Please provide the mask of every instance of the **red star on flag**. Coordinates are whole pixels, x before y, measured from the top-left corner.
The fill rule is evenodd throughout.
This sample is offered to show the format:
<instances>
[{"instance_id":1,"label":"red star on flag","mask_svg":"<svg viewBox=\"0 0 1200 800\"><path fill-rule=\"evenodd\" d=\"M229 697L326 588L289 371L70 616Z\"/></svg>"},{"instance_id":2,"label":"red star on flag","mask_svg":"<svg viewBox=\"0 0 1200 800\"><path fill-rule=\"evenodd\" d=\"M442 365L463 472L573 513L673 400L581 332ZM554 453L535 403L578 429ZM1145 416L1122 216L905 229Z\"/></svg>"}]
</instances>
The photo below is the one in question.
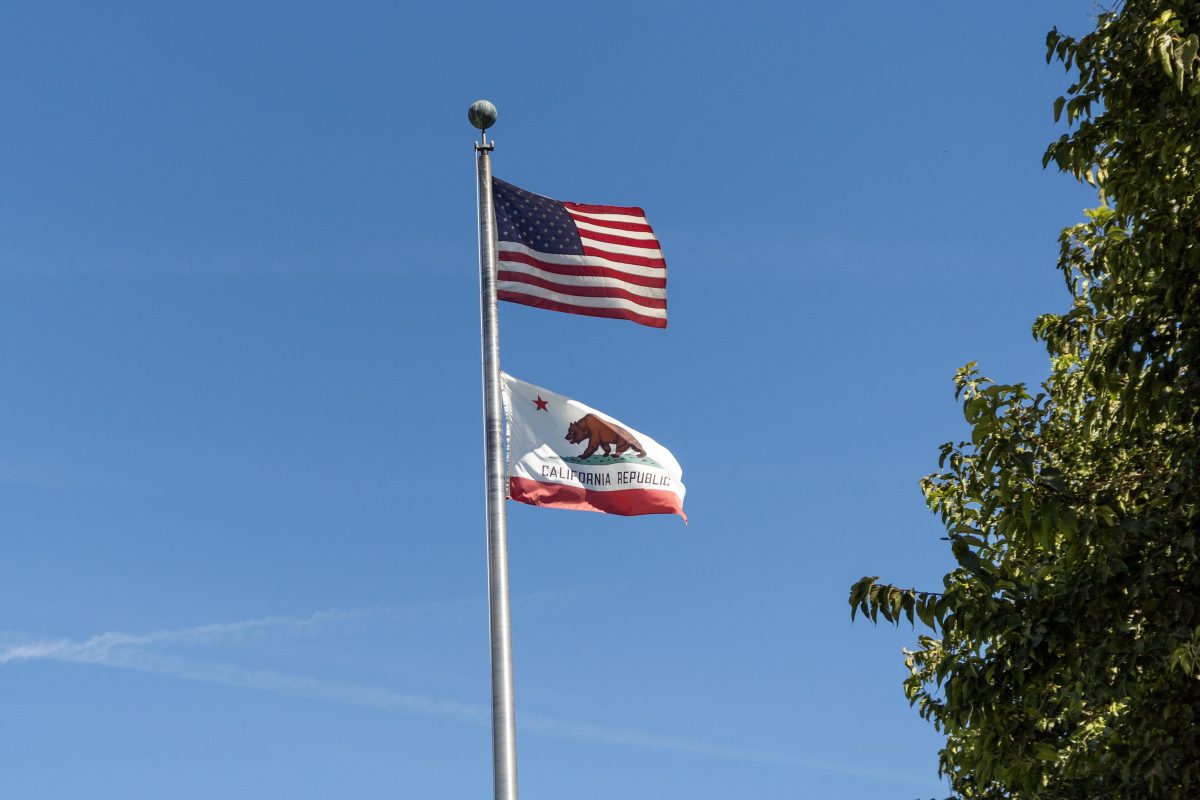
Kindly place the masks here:
<instances>
[{"instance_id":1,"label":"red star on flag","mask_svg":"<svg viewBox=\"0 0 1200 800\"><path fill-rule=\"evenodd\" d=\"M547 402L541 398L539 394L534 402L538 410L543 411L548 411L547 406Z\"/></svg>"}]
</instances>

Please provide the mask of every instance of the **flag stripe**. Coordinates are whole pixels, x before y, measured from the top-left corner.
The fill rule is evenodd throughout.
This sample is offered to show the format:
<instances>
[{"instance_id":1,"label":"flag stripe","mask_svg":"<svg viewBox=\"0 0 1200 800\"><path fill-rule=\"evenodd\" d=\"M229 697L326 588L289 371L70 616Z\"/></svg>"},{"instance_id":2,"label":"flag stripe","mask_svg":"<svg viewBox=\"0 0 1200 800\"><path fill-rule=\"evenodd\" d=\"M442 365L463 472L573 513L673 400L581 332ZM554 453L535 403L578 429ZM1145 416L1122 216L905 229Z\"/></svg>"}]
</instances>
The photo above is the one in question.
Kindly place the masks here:
<instances>
[{"instance_id":1,"label":"flag stripe","mask_svg":"<svg viewBox=\"0 0 1200 800\"><path fill-rule=\"evenodd\" d=\"M614 297L601 297L579 296L523 283L502 282L497 281L497 288L541 298L562 304L584 307L610 307L627 310L644 315L664 317L666 312L665 303L659 308L648 308L635 301Z\"/></svg>"},{"instance_id":2,"label":"flag stripe","mask_svg":"<svg viewBox=\"0 0 1200 800\"><path fill-rule=\"evenodd\" d=\"M608 221L602 221L594 218L576 214L570 214L572 221L579 227L591 226L597 229L612 231L620 231L644 234L653 237L653 228L647 223L639 223Z\"/></svg>"},{"instance_id":3,"label":"flag stripe","mask_svg":"<svg viewBox=\"0 0 1200 800\"><path fill-rule=\"evenodd\" d=\"M612 235L617 231L621 237L641 243L644 247L646 242L652 242L657 249L657 240L649 226L639 226L643 229L637 229L632 225L624 225L618 227L612 223L594 224L575 218L574 222L581 235L587 235L583 232L591 232Z\"/></svg>"},{"instance_id":4,"label":"flag stripe","mask_svg":"<svg viewBox=\"0 0 1200 800\"><path fill-rule=\"evenodd\" d=\"M582 315L628 320L651 327L667 328L667 319L663 316L651 316L616 307L593 307L555 301L519 292L498 289L497 295L498 299L544 309Z\"/></svg>"},{"instance_id":5,"label":"flag stripe","mask_svg":"<svg viewBox=\"0 0 1200 800\"><path fill-rule=\"evenodd\" d=\"M665 260L660 257L656 258L645 257L634 253L627 254L620 252L615 245L608 245L604 248L593 247L585 244L583 248L585 255L594 256L604 258L624 264L637 266L665 268Z\"/></svg>"},{"instance_id":6,"label":"flag stripe","mask_svg":"<svg viewBox=\"0 0 1200 800\"><path fill-rule=\"evenodd\" d=\"M568 291L573 287L605 287L624 292L630 295L643 298L665 299L666 295L665 288L639 285L604 277L578 274L560 274L548 273L535 267L524 264L501 263L498 273L498 280L522 281L528 279L530 283L544 282Z\"/></svg>"},{"instance_id":7,"label":"flag stripe","mask_svg":"<svg viewBox=\"0 0 1200 800\"><path fill-rule=\"evenodd\" d=\"M608 491L594 490L572 485L545 483L521 477L509 477L509 496L513 500L533 505L625 515L664 514L676 514L687 519L683 511L681 498L672 491L645 489L627 489Z\"/></svg>"},{"instance_id":8,"label":"flag stripe","mask_svg":"<svg viewBox=\"0 0 1200 800\"><path fill-rule=\"evenodd\" d=\"M665 271L662 267L631 265L614 261L597 256L577 255L544 254L510 242L501 242L498 257L499 262L514 262L525 263L545 270L562 274L594 274L623 280L648 286L665 286Z\"/></svg>"},{"instance_id":9,"label":"flag stripe","mask_svg":"<svg viewBox=\"0 0 1200 800\"><path fill-rule=\"evenodd\" d=\"M651 226L643 220L636 222L609 220L594 216L581 214L574 212L568 212L574 222L578 225L593 225L597 228L654 234Z\"/></svg>"},{"instance_id":10,"label":"flag stripe","mask_svg":"<svg viewBox=\"0 0 1200 800\"><path fill-rule=\"evenodd\" d=\"M561 201L562 205L569 211L576 211L587 214L604 217L611 217L617 219L626 219L630 221L645 220L645 211L639 207L625 207L575 203L576 202Z\"/></svg>"},{"instance_id":11,"label":"flag stripe","mask_svg":"<svg viewBox=\"0 0 1200 800\"><path fill-rule=\"evenodd\" d=\"M528 291L528 287L536 287L559 295L580 298L587 297L623 299L649 309L666 309L666 298L654 298L637 295L625 289L606 285L565 285L552 282L538 276L500 271L497 276L497 287L517 291Z\"/></svg>"},{"instance_id":12,"label":"flag stripe","mask_svg":"<svg viewBox=\"0 0 1200 800\"><path fill-rule=\"evenodd\" d=\"M619 252L629 252L635 255L642 255L656 257L661 257L661 251L658 246L657 240L652 237L649 241L601 232L579 228L579 236L586 241L591 241L603 243Z\"/></svg>"}]
</instances>

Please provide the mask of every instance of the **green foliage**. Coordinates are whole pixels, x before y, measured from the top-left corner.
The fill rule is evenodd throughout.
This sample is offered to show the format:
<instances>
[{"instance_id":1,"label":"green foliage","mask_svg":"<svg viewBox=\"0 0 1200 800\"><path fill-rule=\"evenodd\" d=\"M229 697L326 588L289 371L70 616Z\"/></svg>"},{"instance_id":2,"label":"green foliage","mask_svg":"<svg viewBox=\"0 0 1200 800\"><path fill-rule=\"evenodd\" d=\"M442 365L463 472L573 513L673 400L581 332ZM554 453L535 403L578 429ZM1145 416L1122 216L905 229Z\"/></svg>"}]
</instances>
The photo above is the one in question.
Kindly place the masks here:
<instances>
[{"instance_id":1,"label":"green foliage","mask_svg":"<svg viewBox=\"0 0 1200 800\"><path fill-rule=\"evenodd\" d=\"M946 737L940 768L962 798L1191 798L1200 796L1200 566L1198 546L1200 362L1200 0L1131 0L1098 16L1095 31L1076 39L1051 30L1047 59L1062 62L1074 82L1052 109L1070 130L1048 148L1044 162L1096 187L1101 205L1062 233L1059 265L1073 300L1069 311L1041 316L1032 328L1050 354L1050 373L1039 392L991 382L969 364L955 377L971 439L942 446L938 472L921 481L927 504L944 522L956 564L938 593L901 589L865 577L850 589L851 612L896 623L915 619L928 631L905 656L910 674L903 687L909 699Z\"/></svg>"}]
</instances>

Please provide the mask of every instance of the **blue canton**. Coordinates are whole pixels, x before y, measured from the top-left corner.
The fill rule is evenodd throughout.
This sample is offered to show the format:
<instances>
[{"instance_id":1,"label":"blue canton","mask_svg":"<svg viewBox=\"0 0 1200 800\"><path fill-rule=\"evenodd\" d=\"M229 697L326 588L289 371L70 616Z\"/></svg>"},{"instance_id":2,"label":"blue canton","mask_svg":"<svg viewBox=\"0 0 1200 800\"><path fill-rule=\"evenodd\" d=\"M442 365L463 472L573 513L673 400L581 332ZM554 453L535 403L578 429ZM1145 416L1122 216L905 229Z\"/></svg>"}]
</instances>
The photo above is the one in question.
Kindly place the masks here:
<instances>
[{"instance_id":1,"label":"blue canton","mask_svg":"<svg viewBox=\"0 0 1200 800\"><path fill-rule=\"evenodd\" d=\"M560 202L519 188L493 177L493 193L499 240L519 243L541 253L583 255L583 245L573 220Z\"/></svg>"}]
</instances>

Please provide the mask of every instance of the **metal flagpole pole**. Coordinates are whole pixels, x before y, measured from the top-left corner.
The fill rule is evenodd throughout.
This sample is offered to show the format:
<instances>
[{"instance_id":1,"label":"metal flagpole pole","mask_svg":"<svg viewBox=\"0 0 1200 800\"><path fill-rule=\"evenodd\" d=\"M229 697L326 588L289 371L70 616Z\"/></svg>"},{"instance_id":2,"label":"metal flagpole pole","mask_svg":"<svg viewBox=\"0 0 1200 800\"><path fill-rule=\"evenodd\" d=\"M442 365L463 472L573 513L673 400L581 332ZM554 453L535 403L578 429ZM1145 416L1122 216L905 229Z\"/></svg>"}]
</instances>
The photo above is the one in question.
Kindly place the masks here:
<instances>
[{"instance_id":1,"label":"metal flagpole pole","mask_svg":"<svg viewBox=\"0 0 1200 800\"><path fill-rule=\"evenodd\" d=\"M482 131L482 143L476 143L478 192L482 347L486 457L486 501L489 578L494 800L517 800L515 721L508 570L506 507L507 496L503 445L503 417L499 355L499 336L496 289L496 230L493 203L490 153L495 147L487 141L486 130L496 122L497 111L490 102L479 100L470 107L468 116L472 124Z\"/></svg>"}]
</instances>

